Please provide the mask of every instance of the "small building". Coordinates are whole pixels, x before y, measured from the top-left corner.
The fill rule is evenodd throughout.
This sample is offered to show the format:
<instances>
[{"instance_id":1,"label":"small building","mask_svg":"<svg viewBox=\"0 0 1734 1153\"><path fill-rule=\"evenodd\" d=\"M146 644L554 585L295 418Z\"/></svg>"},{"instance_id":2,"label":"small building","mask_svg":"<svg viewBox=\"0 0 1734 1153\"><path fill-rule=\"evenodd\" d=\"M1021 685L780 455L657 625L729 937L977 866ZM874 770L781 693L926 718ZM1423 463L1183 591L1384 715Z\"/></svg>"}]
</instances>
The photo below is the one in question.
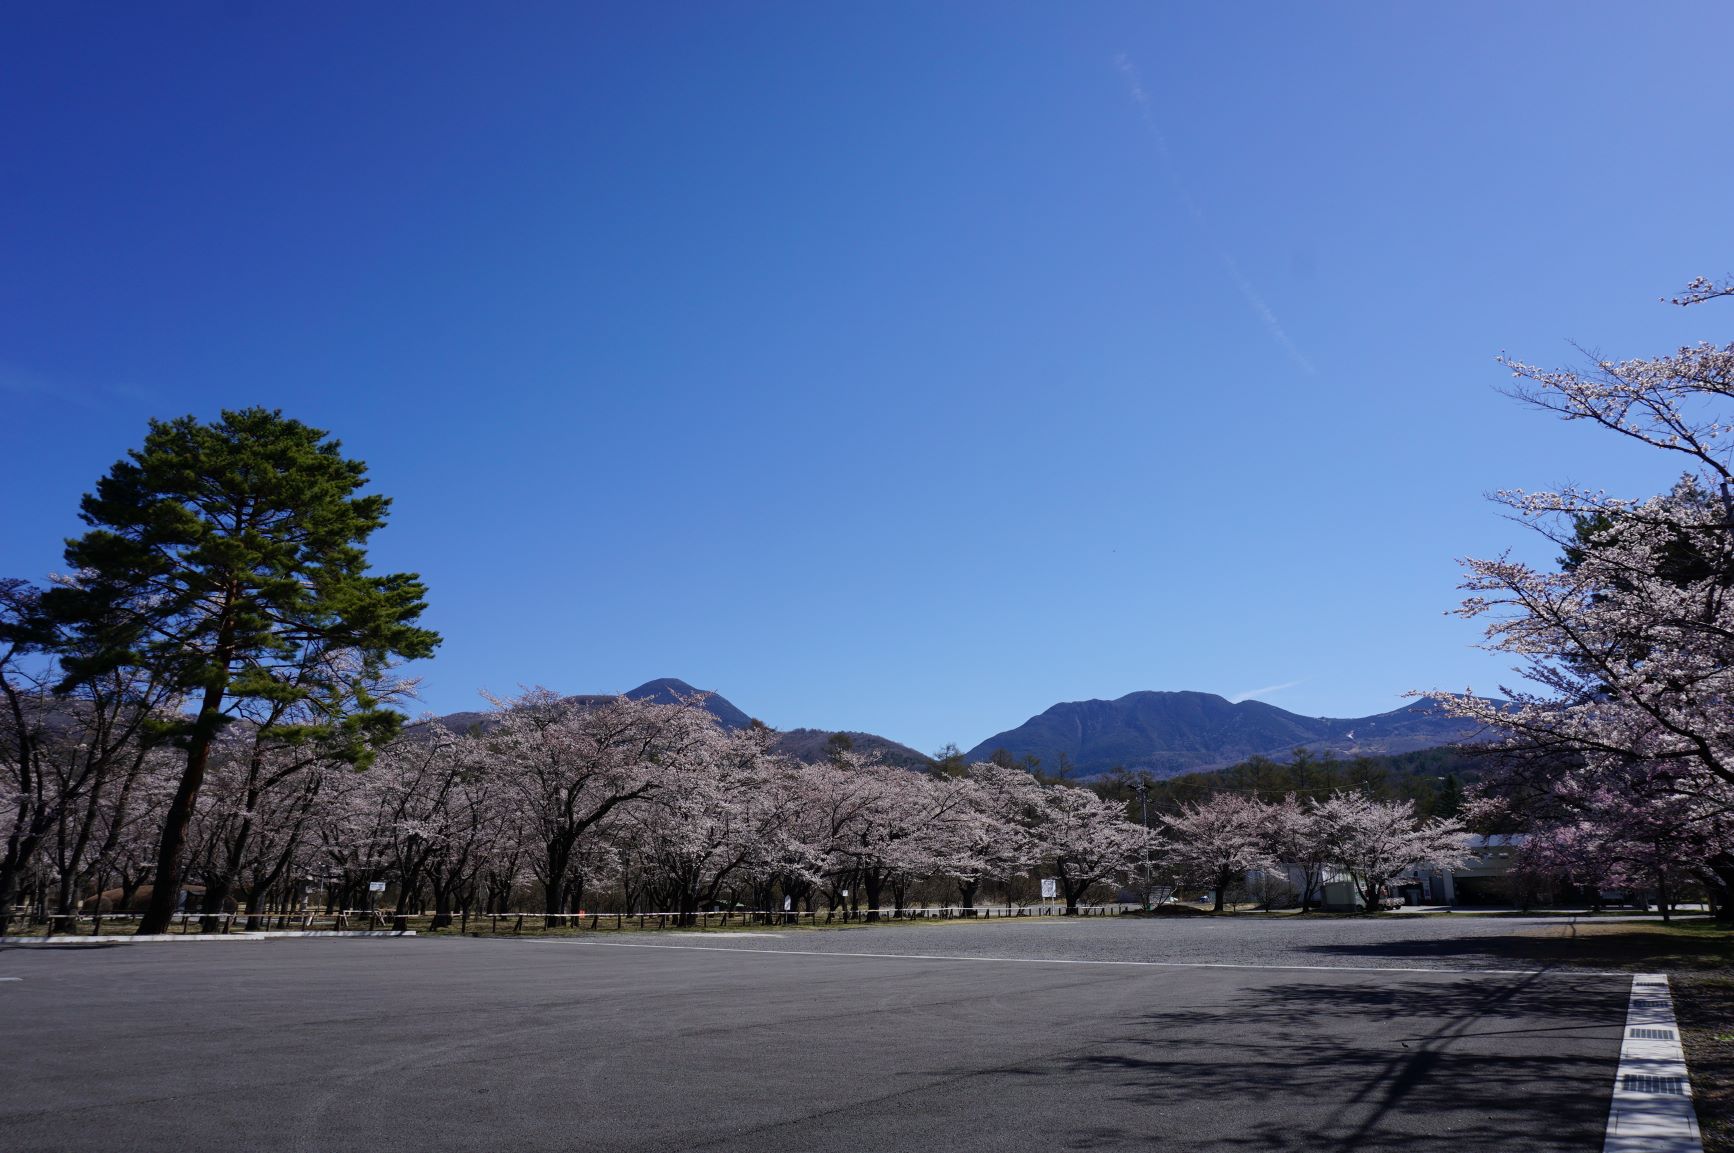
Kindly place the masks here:
<instances>
[{"instance_id":1,"label":"small building","mask_svg":"<svg viewBox=\"0 0 1734 1153\"><path fill-rule=\"evenodd\" d=\"M1469 836L1469 858L1461 867L1445 870L1420 866L1404 871L1387 888L1388 895L1408 905L1481 906L1506 906L1520 903L1509 876L1527 834L1495 834ZM1327 911L1352 911L1365 907L1359 891L1348 873L1327 867L1313 898L1315 906ZM1293 892L1293 903L1299 904L1305 873L1300 865L1285 863L1272 870L1255 870L1247 874L1246 885L1250 894L1268 880L1286 884Z\"/></svg>"},{"instance_id":2,"label":"small building","mask_svg":"<svg viewBox=\"0 0 1734 1153\"><path fill-rule=\"evenodd\" d=\"M1521 847L1527 840L1527 834L1470 835L1468 839L1469 858L1462 866L1449 870L1430 869L1424 866L1409 870L1391 886L1408 904L1432 904L1453 906L1508 906L1518 903L1518 896L1512 885L1510 875Z\"/></svg>"},{"instance_id":3,"label":"small building","mask_svg":"<svg viewBox=\"0 0 1734 1153\"><path fill-rule=\"evenodd\" d=\"M1313 893L1313 906L1328 911L1352 911L1364 907L1359 892L1352 878L1344 871L1326 867ZM1245 884L1249 894L1256 894L1265 883L1273 882L1291 891L1293 898L1279 903L1299 905L1305 882L1305 870L1297 864L1284 863L1271 870L1251 870L1246 875Z\"/></svg>"}]
</instances>

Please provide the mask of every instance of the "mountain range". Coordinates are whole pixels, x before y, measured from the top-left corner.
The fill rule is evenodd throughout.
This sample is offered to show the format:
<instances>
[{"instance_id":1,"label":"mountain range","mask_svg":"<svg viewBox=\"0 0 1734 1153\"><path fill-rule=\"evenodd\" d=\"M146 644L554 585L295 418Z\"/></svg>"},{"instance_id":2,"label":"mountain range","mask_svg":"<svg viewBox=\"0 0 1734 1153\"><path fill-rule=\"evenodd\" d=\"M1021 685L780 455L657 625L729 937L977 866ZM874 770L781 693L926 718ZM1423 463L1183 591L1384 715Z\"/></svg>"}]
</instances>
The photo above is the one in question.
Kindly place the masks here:
<instances>
[{"instance_id":1,"label":"mountain range","mask_svg":"<svg viewBox=\"0 0 1734 1153\"><path fill-rule=\"evenodd\" d=\"M1091 776L1122 767L1164 777L1225 766L1260 756L1283 761L1297 748L1349 757L1396 754L1476 739L1480 726L1445 714L1436 701L1424 698L1397 710L1360 718L1305 717L1256 700L1234 702L1210 693L1143 691L1110 701L1092 700L1057 704L1017 727L988 738L967 752L968 761L986 760L1002 749L1018 762L1033 756L1050 772L1068 765L1074 775Z\"/></svg>"},{"instance_id":2,"label":"mountain range","mask_svg":"<svg viewBox=\"0 0 1734 1153\"><path fill-rule=\"evenodd\" d=\"M1481 732L1476 724L1446 716L1435 701L1424 698L1397 710L1360 718L1305 717L1256 700L1234 702L1209 693L1143 691L1110 701L1094 700L1059 703L1018 726L987 738L964 754L968 762L987 760L1001 750L1020 763L1036 757L1044 770L1082 777L1101 775L1118 768L1147 771L1158 778L1228 766L1259 756L1284 761L1297 749L1349 757L1398 754L1476 739ZM853 750L915 769L932 763L932 758L906 745L871 733L847 732ZM808 762L825 758L833 731L798 727L779 734L777 749ZM676 678L657 678L626 692L627 697L669 703L699 695L701 691ZM753 718L718 693L706 693L702 704L726 730L744 728ZM437 718L446 727L460 731L485 721L487 713L467 712ZM577 699L603 701L607 696L582 696Z\"/></svg>"},{"instance_id":3,"label":"mountain range","mask_svg":"<svg viewBox=\"0 0 1734 1153\"><path fill-rule=\"evenodd\" d=\"M719 694L699 690L678 678L657 678L621 694L632 699L668 704L703 695L703 706L725 730L732 731L748 726L754 719ZM932 759L910 747L884 737L862 732L846 732L851 748L865 755L876 755L888 763L913 768L922 768L932 763ZM804 761L817 762L826 758L833 731L805 728L780 732L774 746L776 750ZM490 713L475 711L449 714L437 718L438 723L455 732L462 732L487 722ZM571 698L584 702L600 702L612 699L612 695L582 694Z\"/></svg>"}]
</instances>

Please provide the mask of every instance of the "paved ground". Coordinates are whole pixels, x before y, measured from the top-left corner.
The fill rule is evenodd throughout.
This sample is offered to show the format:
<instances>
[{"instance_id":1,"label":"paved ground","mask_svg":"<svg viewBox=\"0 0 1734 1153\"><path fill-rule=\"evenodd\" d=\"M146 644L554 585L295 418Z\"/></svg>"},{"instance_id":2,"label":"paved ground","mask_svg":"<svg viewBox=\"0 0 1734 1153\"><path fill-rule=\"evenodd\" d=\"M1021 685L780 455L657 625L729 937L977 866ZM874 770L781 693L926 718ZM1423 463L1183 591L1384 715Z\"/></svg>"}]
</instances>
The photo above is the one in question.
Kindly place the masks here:
<instances>
[{"instance_id":1,"label":"paved ground","mask_svg":"<svg viewBox=\"0 0 1734 1153\"><path fill-rule=\"evenodd\" d=\"M651 1150L780 1151L1156 1149L1190 1151L1340 1149L1425 1151L1600 1150L1629 989L1628 977L1532 970L1500 958L1512 920L1398 921L1155 921L899 926L838 933L598 940L318 940L0 951L0 1000L0 1149L23 1150Z\"/></svg>"}]
</instances>

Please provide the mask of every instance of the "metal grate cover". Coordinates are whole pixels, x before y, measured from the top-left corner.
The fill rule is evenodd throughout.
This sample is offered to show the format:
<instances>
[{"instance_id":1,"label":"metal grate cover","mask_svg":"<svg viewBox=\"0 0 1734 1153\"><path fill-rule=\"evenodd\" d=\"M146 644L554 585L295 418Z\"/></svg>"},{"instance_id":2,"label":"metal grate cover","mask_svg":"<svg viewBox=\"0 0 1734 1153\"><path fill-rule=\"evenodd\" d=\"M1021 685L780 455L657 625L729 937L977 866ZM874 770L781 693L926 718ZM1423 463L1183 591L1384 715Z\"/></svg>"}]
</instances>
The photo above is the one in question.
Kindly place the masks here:
<instances>
[{"instance_id":1,"label":"metal grate cover","mask_svg":"<svg viewBox=\"0 0 1734 1153\"><path fill-rule=\"evenodd\" d=\"M1669 1040L1676 1039L1673 1029L1636 1027L1631 1029L1630 1035L1635 1038L1646 1039Z\"/></svg>"},{"instance_id":2,"label":"metal grate cover","mask_svg":"<svg viewBox=\"0 0 1734 1153\"><path fill-rule=\"evenodd\" d=\"M1674 1095L1684 1096L1684 1078L1675 1076L1660 1076L1637 1074L1626 1074L1623 1079L1623 1089L1628 1092Z\"/></svg>"},{"instance_id":3,"label":"metal grate cover","mask_svg":"<svg viewBox=\"0 0 1734 1153\"><path fill-rule=\"evenodd\" d=\"M1633 998L1630 1005L1635 1008L1648 1009L1667 1008L1670 1004L1669 1000L1651 999L1645 999Z\"/></svg>"}]
</instances>

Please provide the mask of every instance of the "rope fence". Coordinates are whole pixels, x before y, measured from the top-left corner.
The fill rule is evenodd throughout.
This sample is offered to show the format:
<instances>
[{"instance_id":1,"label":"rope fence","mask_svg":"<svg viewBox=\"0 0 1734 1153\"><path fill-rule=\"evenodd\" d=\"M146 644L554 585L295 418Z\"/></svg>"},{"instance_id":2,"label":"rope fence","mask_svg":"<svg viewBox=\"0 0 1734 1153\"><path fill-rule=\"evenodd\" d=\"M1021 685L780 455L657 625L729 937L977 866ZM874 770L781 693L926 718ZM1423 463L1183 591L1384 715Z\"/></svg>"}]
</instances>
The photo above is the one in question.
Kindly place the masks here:
<instances>
[{"instance_id":1,"label":"rope fence","mask_svg":"<svg viewBox=\"0 0 1734 1153\"><path fill-rule=\"evenodd\" d=\"M709 909L686 912L600 912L548 913L537 911L481 912L454 911L450 926L466 932L485 923L490 934L517 933L553 926L596 931L654 930L688 928L856 924L868 922L874 910L841 906L814 911L798 910ZM395 910L375 908L330 911L174 913L168 932L188 933L202 930L203 921L215 922L225 934L244 922L250 931L307 931L326 926L339 931L384 928L396 919ZM879 922L1040 917L1062 916L1068 911L1062 902L1027 905L883 907L877 910ZM87 924L97 934L105 923L138 921L143 914L123 912L51 914L47 922L47 935L77 935ZM1114 916L1144 908L1135 902L1076 906L1076 915L1086 917ZM431 919L432 914L404 914L419 920Z\"/></svg>"}]
</instances>

